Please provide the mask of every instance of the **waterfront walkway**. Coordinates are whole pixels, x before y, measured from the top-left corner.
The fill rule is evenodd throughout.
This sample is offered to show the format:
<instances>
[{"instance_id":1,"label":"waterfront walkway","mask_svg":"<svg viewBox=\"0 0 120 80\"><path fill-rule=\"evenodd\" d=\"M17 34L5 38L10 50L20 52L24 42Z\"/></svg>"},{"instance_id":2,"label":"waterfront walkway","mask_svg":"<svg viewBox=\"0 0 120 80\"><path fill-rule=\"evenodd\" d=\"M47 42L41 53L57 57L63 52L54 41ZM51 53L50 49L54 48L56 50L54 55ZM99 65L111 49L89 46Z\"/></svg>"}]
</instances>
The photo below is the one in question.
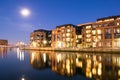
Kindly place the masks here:
<instances>
[{"instance_id":1,"label":"waterfront walkway","mask_svg":"<svg viewBox=\"0 0 120 80\"><path fill-rule=\"evenodd\" d=\"M27 50L42 50L51 51L55 51L68 52L90 52L103 53L107 53L105 52L112 53L120 53L120 48L113 48L115 49L111 48L53 48L49 47L43 48L33 48L25 47L20 49Z\"/></svg>"}]
</instances>

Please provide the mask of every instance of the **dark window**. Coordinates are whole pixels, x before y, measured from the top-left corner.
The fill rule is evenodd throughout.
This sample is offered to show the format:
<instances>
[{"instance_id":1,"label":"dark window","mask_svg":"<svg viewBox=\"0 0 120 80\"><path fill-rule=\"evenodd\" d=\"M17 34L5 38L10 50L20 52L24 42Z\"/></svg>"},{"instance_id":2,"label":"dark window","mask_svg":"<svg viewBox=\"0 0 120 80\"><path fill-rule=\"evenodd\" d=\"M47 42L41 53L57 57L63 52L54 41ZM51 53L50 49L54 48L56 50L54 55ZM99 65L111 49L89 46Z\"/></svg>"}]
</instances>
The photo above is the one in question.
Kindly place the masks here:
<instances>
[{"instance_id":1,"label":"dark window","mask_svg":"<svg viewBox=\"0 0 120 80\"><path fill-rule=\"evenodd\" d=\"M110 34L106 34L105 37L105 39L112 39L112 35Z\"/></svg>"}]
</instances>

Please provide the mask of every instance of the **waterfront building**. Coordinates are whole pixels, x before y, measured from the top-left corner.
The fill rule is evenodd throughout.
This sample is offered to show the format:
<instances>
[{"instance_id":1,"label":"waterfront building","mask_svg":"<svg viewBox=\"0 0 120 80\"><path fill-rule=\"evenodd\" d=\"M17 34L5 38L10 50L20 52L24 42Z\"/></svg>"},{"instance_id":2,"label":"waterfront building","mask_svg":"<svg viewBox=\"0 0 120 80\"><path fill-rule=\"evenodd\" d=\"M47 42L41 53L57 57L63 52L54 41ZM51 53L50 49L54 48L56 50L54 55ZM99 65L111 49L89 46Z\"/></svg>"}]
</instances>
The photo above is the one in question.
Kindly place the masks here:
<instances>
[{"instance_id":1,"label":"waterfront building","mask_svg":"<svg viewBox=\"0 0 120 80\"><path fill-rule=\"evenodd\" d=\"M0 45L8 45L8 40L6 40L0 39Z\"/></svg>"},{"instance_id":2,"label":"waterfront building","mask_svg":"<svg viewBox=\"0 0 120 80\"><path fill-rule=\"evenodd\" d=\"M30 47L38 48L41 47L50 47L51 45L51 31L50 30L46 30L40 29L38 30L33 30L35 31L31 33L30 36Z\"/></svg>"},{"instance_id":3,"label":"waterfront building","mask_svg":"<svg viewBox=\"0 0 120 80\"><path fill-rule=\"evenodd\" d=\"M96 19L98 20L96 22L92 22L81 24L79 24L76 26L72 24L66 24L58 26L54 29L52 31L42 30L36 30L32 33L31 34L30 41L30 45L36 47L34 46L40 47L44 47L49 46L55 48L75 48L73 47L82 48L120 48L120 15L116 16L113 16Z\"/></svg>"},{"instance_id":4,"label":"waterfront building","mask_svg":"<svg viewBox=\"0 0 120 80\"><path fill-rule=\"evenodd\" d=\"M83 39L82 40L83 47L88 48L92 47L97 48L120 48L120 16L109 16L111 17L100 18L96 20L98 21L85 25L84 26L82 32Z\"/></svg>"},{"instance_id":5,"label":"waterfront building","mask_svg":"<svg viewBox=\"0 0 120 80\"><path fill-rule=\"evenodd\" d=\"M56 27L56 29L52 30L52 47L57 48L65 48L76 47L76 26L71 24L64 24L66 25L61 25Z\"/></svg>"}]
</instances>

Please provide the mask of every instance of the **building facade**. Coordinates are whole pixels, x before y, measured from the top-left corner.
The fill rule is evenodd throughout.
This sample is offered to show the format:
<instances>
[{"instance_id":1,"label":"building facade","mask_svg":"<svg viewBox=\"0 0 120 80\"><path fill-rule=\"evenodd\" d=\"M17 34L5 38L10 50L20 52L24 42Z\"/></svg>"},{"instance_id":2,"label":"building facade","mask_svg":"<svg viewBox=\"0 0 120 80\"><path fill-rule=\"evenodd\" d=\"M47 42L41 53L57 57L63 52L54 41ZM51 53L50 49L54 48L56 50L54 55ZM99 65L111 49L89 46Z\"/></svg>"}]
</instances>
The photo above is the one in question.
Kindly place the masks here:
<instances>
[{"instance_id":1,"label":"building facade","mask_svg":"<svg viewBox=\"0 0 120 80\"><path fill-rule=\"evenodd\" d=\"M41 47L50 47L51 45L51 31L47 30L44 30L40 29L38 30L33 30L35 31L31 33L30 36L30 47L38 48Z\"/></svg>"},{"instance_id":2,"label":"building facade","mask_svg":"<svg viewBox=\"0 0 120 80\"><path fill-rule=\"evenodd\" d=\"M94 47L95 48L120 48L120 16L110 16L112 17L108 17L97 19L97 21L90 24L85 25L83 26L82 35L83 36L82 43L83 47L88 48Z\"/></svg>"},{"instance_id":3,"label":"building facade","mask_svg":"<svg viewBox=\"0 0 120 80\"><path fill-rule=\"evenodd\" d=\"M8 40L6 40L0 39L0 45L8 45Z\"/></svg>"},{"instance_id":4,"label":"building facade","mask_svg":"<svg viewBox=\"0 0 120 80\"><path fill-rule=\"evenodd\" d=\"M56 27L56 29L52 30L52 47L57 48L66 48L70 47L68 48L72 47L76 47L76 26L71 24L64 24L66 25L61 25Z\"/></svg>"},{"instance_id":5,"label":"building facade","mask_svg":"<svg viewBox=\"0 0 120 80\"><path fill-rule=\"evenodd\" d=\"M72 24L66 24L58 26L54 29L52 31L42 30L35 30L32 34L31 32L30 41L30 45L32 46L43 47L50 46L54 48L75 48L73 47L82 48L120 48L120 15L116 16L113 16L96 19L98 20L96 22L92 22L83 24L79 24L76 26Z\"/></svg>"}]
</instances>

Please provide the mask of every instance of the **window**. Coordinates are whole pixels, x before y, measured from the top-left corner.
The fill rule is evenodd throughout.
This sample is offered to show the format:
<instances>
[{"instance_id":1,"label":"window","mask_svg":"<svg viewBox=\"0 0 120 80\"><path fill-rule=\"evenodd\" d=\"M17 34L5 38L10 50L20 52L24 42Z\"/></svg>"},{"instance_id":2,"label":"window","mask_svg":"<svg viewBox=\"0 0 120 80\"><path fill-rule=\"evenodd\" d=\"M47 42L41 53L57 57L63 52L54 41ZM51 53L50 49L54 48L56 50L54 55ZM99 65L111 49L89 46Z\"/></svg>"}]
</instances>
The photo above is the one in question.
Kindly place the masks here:
<instances>
[{"instance_id":1,"label":"window","mask_svg":"<svg viewBox=\"0 0 120 80\"><path fill-rule=\"evenodd\" d=\"M105 44L106 47L112 47L112 42L106 41Z\"/></svg>"},{"instance_id":2,"label":"window","mask_svg":"<svg viewBox=\"0 0 120 80\"><path fill-rule=\"evenodd\" d=\"M97 33L100 34L101 34L101 30L97 30Z\"/></svg>"},{"instance_id":3,"label":"window","mask_svg":"<svg viewBox=\"0 0 120 80\"><path fill-rule=\"evenodd\" d=\"M102 26L105 27L109 25L107 23L103 23Z\"/></svg>"},{"instance_id":4,"label":"window","mask_svg":"<svg viewBox=\"0 0 120 80\"><path fill-rule=\"evenodd\" d=\"M70 35L70 33L66 33L66 36L69 37Z\"/></svg>"},{"instance_id":5,"label":"window","mask_svg":"<svg viewBox=\"0 0 120 80\"><path fill-rule=\"evenodd\" d=\"M114 33L120 33L120 28L114 28Z\"/></svg>"},{"instance_id":6,"label":"window","mask_svg":"<svg viewBox=\"0 0 120 80\"><path fill-rule=\"evenodd\" d=\"M94 30L95 28L99 26L97 25L93 25L94 26L92 26Z\"/></svg>"},{"instance_id":7,"label":"window","mask_svg":"<svg viewBox=\"0 0 120 80\"><path fill-rule=\"evenodd\" d=\"M65 37L65 34L63 34L62 37Z\"/></svg>"},{"instance_id":8,"label":"window","mask_svg":"<svg viewBox=\"0 0 120 80\"><path fill-rule=\"evenodd\" d=\"M92 34L87 34L86 37L90 37L91 35Z\"/></svg>"},{"instance_id":9,"label":"window","mask_svg":"<svg viewBox=\"0 0 120 80\"><path fill-rule=\"evenodd\" d=\"M67 29L67 32L70 32L70 29Z\"/></svg>"},{"instance_id":10,"label":"window","mask_svg":"<svg viewBox=\"0 0 120 80\"><path fill-rule=\"evenodd\" d=\"M120 23L117 23L117 27L118 25L119 27Z\"/></svg>"},{"instance_id":11,"label":"window","mask_svg":"<svg viewBox=\"0 0 120 80\"><path fill-rule=\"evenodd\" d=\"M119 16L117 19L118 21L120 18Z\"/></svg>"},{"instance_id":12,"label":"window","mask_svg":"<svg viewBox=\"0 0 120 80\"><path fill-rule=\"evenodd\" d=\"M70 41L70 38L66 38L66 41Z\"/></svg>"},{"instance_id":13,"label":"window","mask_svg":"<svg viewBox=\"0 0 120 80\"><path fill-rule=\"evenodd\" d=\"M116 24L113 22L111 22L107 25L110 26L114 26Z\"/></svg>"},{"instance_id":14,"label":"window","mask_svg":"<svg viewBox=\"0 0 120 80\"><path fill-rule=\"evenodd\" d=\"M96 34L96 30L93 30L92 33L94 36Z\"/></svg>"},{"instance_id":15,"label":"window","mask_svg":"<svg viewBox=\"0 0 120 80\"><path fill-rule=\"evenodd\" d=\"M120 38L120 34L114 34L114 38Z\"/></svg>"},{"instance_id":16,"label":"window","mask_svg":"<svg viewBox=\"0 0 120 80\"><path fill-rule=\"evenodd\" d=\"M101 40L101 35L99 35L98 38L98 40Z\"/></svg>"},{"instance_id":17,"label":"window","mask_svg":"<svg viewBox=\"0 0 120 80\"><path fill-rule=\"evenodd\" d=\"M91 42L91 39L86 39L86 42Z\"/></svg>"},{"instance_id":18,"label":"window","mask_svg":"<svg viewBox=\"0 0 120 80\"><path fill-rule=\"evenodd\" d=\"M78 38L82 38L82 35L78 35Z\"/></svg>"},{"instance_id":19,"label":"window","mask_svg":"<svg viewBox=\"0 0 120 80\"><path fill-rule=\"evenodd\" d=\"M112 30L107 28L106 30L105 28L105 34L111 34L112 32Z\"/></svg>"},{"instance_id":20,"label":"window","mask_svg":"<svg viewBox=\"0 0 120 80\"><path fill-rule=\"evenodd\" d=\"M112 35L110 34L106 34L105 37L105 39L112 39Z\"/></svg>"},{"instance_id":21,"label":"window","mask_svg":"<svg viewBox=\"0 0 120 80\"><path fill-rule=\"evenodd\" d=\"M91 25L89 25L85 27L87 28L85 29L90 29L91 27Z\"/></svg>"},{"instance_id":22,"label":"window","mask_svg":"<svg viewBox=\"0 0 120 80\"><path fill-rule=\"evenodd\" d=\"M91 31L92 30L86 30L86 32L88 35Z\"/></svg>"}]
</instances>

